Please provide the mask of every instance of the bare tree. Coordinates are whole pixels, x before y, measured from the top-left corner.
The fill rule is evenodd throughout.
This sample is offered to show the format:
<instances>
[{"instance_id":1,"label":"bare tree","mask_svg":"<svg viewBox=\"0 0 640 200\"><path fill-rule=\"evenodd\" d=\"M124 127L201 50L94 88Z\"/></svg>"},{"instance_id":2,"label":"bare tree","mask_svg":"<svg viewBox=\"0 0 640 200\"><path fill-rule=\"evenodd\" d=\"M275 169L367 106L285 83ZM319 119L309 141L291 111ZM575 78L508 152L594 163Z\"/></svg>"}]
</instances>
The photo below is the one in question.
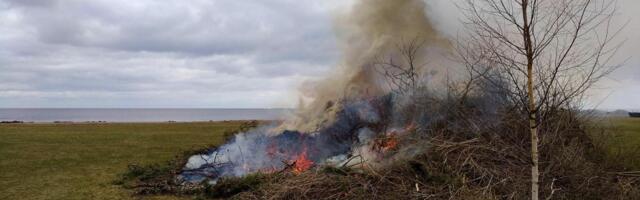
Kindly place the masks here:
<instances>
[{"instance_id":1,"label":"bare tree","mask_svg":"<svg viewBox=\"0 0 640 200\"><path fill-rule=\"evenodd\" d=\"M620 45L613 42L621 29L612 29L612 17L615 12L615 1L607 0L465 0L460 6L463 10L466 19L465 24L469 34L461 39L457 49L470 74L472 81L479 77L488 82L492 82L507 92L510 100L527 115L531 142L531 199L539 200L539 126L544 124L547 116L561 109L570 107L596 82L618 66L608 64Z\"/></svg>"},{"instance_id":2,"label":"bare tree","mask_svg":"<svg viewBox=\"0 0 640 200\"><path fill-rule=\"evenodd\" d=\"M406 41L404 40L395 45L395 48L385 54L379 55L373 60L372 66L380 75L384 76L389 88L394 91L401 93L405 93L410 91L414 91L419 85L419 81L420 77L418 71L425 66L425 63L419 63L421 56L420 52L424 49L425 41L418 38Z\"/></svg>"}]
</instances>

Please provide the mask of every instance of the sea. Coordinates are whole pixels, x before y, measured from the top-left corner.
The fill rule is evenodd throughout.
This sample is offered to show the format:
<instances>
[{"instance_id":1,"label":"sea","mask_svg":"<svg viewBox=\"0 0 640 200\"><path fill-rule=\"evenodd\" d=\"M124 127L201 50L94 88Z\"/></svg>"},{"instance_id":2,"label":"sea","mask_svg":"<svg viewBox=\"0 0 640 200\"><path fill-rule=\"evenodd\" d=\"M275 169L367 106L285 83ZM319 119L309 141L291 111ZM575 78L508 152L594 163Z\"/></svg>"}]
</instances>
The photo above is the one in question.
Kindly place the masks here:
<instances>
[{"instance_id":1,"label":"sea","mask_svg":"<svg viewBox=\"0 0 640 200\"><path fill-rule=\"evenodd\" d=\"M190 109L179 109L119 108L115 109L111 108L11 108L0 108L0 121L16 121L42 123L51 122L188 122L211 121L240 120L279 120L284 118L292 110L288 109Z\"/></svg>"}]
</instances>

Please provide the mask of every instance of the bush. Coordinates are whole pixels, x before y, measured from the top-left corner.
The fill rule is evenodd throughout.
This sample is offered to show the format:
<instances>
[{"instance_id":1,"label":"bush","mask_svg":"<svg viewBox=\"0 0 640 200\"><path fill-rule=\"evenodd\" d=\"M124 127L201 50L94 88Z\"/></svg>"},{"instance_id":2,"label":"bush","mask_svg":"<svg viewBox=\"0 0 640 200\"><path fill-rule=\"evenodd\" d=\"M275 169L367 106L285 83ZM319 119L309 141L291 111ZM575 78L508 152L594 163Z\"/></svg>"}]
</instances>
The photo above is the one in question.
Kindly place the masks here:
<instances>
[{"instance_id":1,"label":"bush","mask_svg":"<svg viewBox=\"0 0 640 200\"><path fill-rule=\"evenodd\" d=\"M176 182L176 176L180 173L188 158L192 155L204 151L209 148L198 150L185 152L174 159L161 164L139 165L133 164L128 166L127 171L121 174L118 179L114 181L114 184L119 185L125 188L133 190L135 194L139 195L162 194L188 194L199 193L201 188L194 185L181 185Z\"/></svg>"}]
</instances>

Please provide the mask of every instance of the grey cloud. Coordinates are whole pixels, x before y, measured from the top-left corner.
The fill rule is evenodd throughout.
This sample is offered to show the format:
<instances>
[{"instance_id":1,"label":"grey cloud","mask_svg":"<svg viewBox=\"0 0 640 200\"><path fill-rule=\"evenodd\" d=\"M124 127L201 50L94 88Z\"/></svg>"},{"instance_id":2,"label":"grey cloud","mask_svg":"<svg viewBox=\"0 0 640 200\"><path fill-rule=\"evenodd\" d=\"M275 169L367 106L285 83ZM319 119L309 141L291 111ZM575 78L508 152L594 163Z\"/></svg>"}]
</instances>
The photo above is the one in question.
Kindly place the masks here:
<instances>
[{"instance_id":1,"label":"grey cloud","mask_svg":"<svg viewBox=\"0 0 640 200\"><path fill-rule=\"evenodd\" d=\"M56 4L57 2L57 0L7 0L8 5L13 6L23 6L42 7L49 7Z\"/></svg>"},{"instance_id":2,"label":"grey cloud","mask_svg":"<svg viewBox=\"0 0 640 200\"><path fill-rule=\"evenodd\" d=\"M129 1L71 1L58 4L47 9L28 7L18 7L26 23L37 31L38 39L45 43L106 48L117 50L163 52L178 52L198 55L221 54L239 54L254 53L264 56L265 60L291 56L295 59L308 60L322 62L331 56L331 52L326 50L332 48L334 44L326 41L332 34L328 15L305 11L303 6L310 1L271 1L267 3L260 1L237 1L233 0L217 1L174 1L135 1L144 6L137 6ZM300 55L297 48L311 48L319 50L311 54ZM307 43L310 47L298 46Z\"/></svg>"},{"instance_id":3,"label":"grey cloud","mask_svg":"<svg viewBox=\"0 0 640 200\"><path fill-rule=\"evenodd\" d=\"M281 64L259 64L249 56L237 56L215 55L194 58L175 53L132 52L104 52L99 49L92 49L73 47L59 48L60 54L30 56L25 58L17 57L0 57L5 65L0 66L0 70L8 72L0 74L0 107L4 107L19 104L29 105L30 103L51 106L57 105L59 98L74 106L77 98L92 101L101 96L102 100L96 100L95 103L100 106L105 105L103 101L110 99L125 106L131 106L132 102L117 100L124 98L142 98L143 94L174 95L182 92L201 93L201 98L209 98L211 104L216 104L219 99L240 98L232 94L257 93L280 93L292 90L298 83L298 79L310 75L299 71L304 71L311 64L302 62L291 64L286 68ZM273 97L267 97L268 101L258 103L247 100L236 100L237 106L268 107L271 102L280 101ZM176 100L179 107L195 106L193 98L184 95L182 100ZM273 70L273 73L264 73L264 70ZM243 105L242 102L253 103L249 105ZM213 96L204 94L216 94L221 96ZM207 104L197 104L202 107ZM151 106L155 102L149 102Z\"/></svg>"},{"instance_id":4,"label":"grey cloud","mask_svg":"<svg viewBox=\"0 0 640 200\"><path fill-rule=\"evenodd\" d=\"M145 101L149 105L176 107L214 107L218 106L237 107L267 107L293 89L302 80L327 71L336 59L337 55L331 27L331 14L326 4L313 1L274 0L270 1L200 0L187 1L177 0L161 1L141 0L137 1L113 0L69 1L0 0L0 57L0 107L117 106L145 106ZM251 98L259 94L262 101Z\"/></svg>"},{"instance_id":5,"label":"grey cloud","mask_svg":"<svg viewBox=\"0 0 640 200\"><path fill-rule=\"evenodd\" d=\"M324 75L338 62L340 54L331 25L334 9L350 4L351 0L170 0L0 0L0 95L0 107L270 107L274 104L291 106L298 101L290 93L304 80ZM456 8L447 0L427 0L440 29L455 36L458 18ZM630 37L629 45L622 52L627 58L639 51L639 40L632 37L640 33L638 21L633 20L624 35ZM640 79L640 60L633 58L629 65L614 75L623 81ZM621 0L625 12L637 10L640 4L632 0ZM633 92L630 87L619 87ZM617 100L610 104L621 105Z\"/></svg>"}]
</instances>

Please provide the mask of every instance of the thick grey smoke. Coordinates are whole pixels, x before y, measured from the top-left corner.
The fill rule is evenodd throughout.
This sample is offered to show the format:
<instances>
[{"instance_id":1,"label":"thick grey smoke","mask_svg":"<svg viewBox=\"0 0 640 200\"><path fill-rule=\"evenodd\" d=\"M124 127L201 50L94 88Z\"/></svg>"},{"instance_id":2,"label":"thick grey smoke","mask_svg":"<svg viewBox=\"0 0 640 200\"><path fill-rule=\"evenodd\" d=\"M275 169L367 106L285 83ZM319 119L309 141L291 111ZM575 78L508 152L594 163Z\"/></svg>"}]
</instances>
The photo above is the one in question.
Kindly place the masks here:
<instances>
[{"instance_id":1,"label":"thick grey smoke","mask_svg":"<svg viewBox=\"0 0 640 200\"><path fill-rule=\"evenodd\" d=\"M343 63L329 76L317 82L308 84L301 89L306 98L311 99L310 103L301 106L295 116L279 125L261 127L247 133L242 133L226 144L205 154L191 157L179 179L191 182L199 182L203 180L216 181L219 177L240 176L254 172L271 172L291 168L295 171L303 171L312 165L331 164L346 164L357 154L361 160L372 163L378 161L389 148L393 148L397 142L394 138L412 130L414 124L392 124L396 119L396 113L403 104L402 100L394 95L373 63L379 56L394 58L399 55L395 51L398 44L417 39L425 43L417 55L417 63L423 63L434 57L439 50L448 48L448 42L440 37L425 14L425 3L420 0L359 0L348 12L337 17L336 26L343 53ZM437 69L431 65L418 65L416 71L421 74Z\"/></svg>"},{"instance_id":2,"label":"thick grey smoke","mask_svg":"<svg viewBox=\"0 0 640 200\"><path fill-rule=\"evenodd\" d=\"M384 95L390 92L378 72L371 63L379 56L393 56L395 46L416 39L424 42L425 46L420 52L417 63L428 63L442 56L441 52L446 51L449 44L436 30L426 15L426 4L421 0L360 0L351 7L349 11L336 17L336 26L338 38L343 52L343 60L340 66L327 77L317 82L304 85L300 90L306 99L310 99L310 103L301 105L295 118L286 123L286 128L304 131L311 131L315 129L322 123L333 120L336 109L327 109L327 104L345 99ZM422 74L437 71L443 66L425 65L419 65L417 71Z\"/></svg>"}]
</instances>

